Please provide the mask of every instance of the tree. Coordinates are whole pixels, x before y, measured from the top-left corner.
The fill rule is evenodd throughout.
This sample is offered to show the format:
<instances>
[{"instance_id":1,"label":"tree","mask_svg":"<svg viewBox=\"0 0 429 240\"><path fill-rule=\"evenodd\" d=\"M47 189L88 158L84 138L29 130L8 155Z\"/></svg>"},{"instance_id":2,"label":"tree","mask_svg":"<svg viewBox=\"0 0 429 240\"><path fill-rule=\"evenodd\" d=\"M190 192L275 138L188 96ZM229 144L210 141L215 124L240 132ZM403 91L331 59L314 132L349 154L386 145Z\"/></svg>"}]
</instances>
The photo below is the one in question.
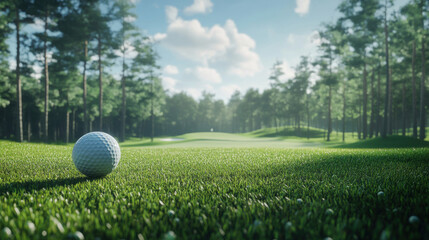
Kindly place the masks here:
<instances>
[{"instance_id":1,"label":"tree","mask_svg":"<svg viewBox=\"0 0 429 240\"><path fill-rule=\"evenodd\" d=\"M101 132L103 129L103 64L106 65L107 63L106 61L102 61L103 58L113 58L112 49L111 47L113 44L112 32L108 24L112 20L111 15L110 9L108 5L101 6L101 3L98 3L89 16L89 20L88 23L90 27L89 31L95 33L94 37L97 45L96 50L98 59L97 62L99 93L98 99L99 101L98 107L99 115L99 125L98 127ZM109 12L105 13L101 9L107 8Z\"/></svg>"},{"instance_id":2,"label":"tree","mask_svg":"<svg viewBox=\"0 0 429 240\"><path fill-rule=\"evenodd\" d=\"M16 95L17 101L16 108L16 121L17 125L16 132L16 138L19 142L23 142L23 124L22 101L21 74L20 70L21 70L20 66L21 62L20 58L21 54L21 40L20 36L21 24L24 24L32 22L32 19L28 17L28 13L31 6L31 3L27 0L15 0L11 1L5 0L1 6L3 11L5 12L4 18L14 23L15 28L16 44L16 69L15 73L16 77Z\"/></svg>"},{"instance_id":3,"label":"tree","mask_svg":"<svg viewBox=\"0 0 429 240\"><path fill-rule=\"evenodd\" d=\"M422 63L421 70L421 74L420 95L420 126L419 139L424 140L426 136L426 121L425 104L426 106L425 99L425 67L426 63L425 50L425 30L425 19L424 14L425 4L426 0L421 0L420 3L420 11L421 15L420 19L421 23L421 65Z\"/></svg>"},{"instance_id":4,"label":"tree","mask_svg":"<svg viewBox=\"0 0 429 240\"><path fill-rule=\"evenodd\" d=\"M121 119L121 124L120 141L124 141L125 137L125 132L126 110L126 77L125 72L129 67L126 61L126 57L130 52L131 48L129 42L132 37L136 37L136 34L134 34L136 27L132 23L132 21L136 16L129 11L135 6L131 1L127 0L117 0L114 6L118 9L116 11L115 17L120 20L121 27L118 38L121 42L121 49L119 54L122 58L122 73L121 80L122 96Z\"/></svg>"},{"instance_id":5,"label":"tree","mask_svg":"<svg viewBox=\"0 0 429 240\"><path fill-rule=\"evenodd\" d=\"M273 91L271 95L271 101L273 105L274 114L274 118L276 130L277 133L278 131L278 120L281 114L280 107L282 104L282 97L283 97L280 91L280 90L284 88L284 84L282 80L284 73L281 66L282 66L283 62L279 61L276 61L273 65L271 69L271 73L269 77L271 89L273 89Z\"/></svg>"},{"instance_id":6,"label":"tree","mask_svg":"<svg viewBox=\"0 0 429 240\"><path fill-rule=\"evenodd\" d=\"M416 81L416 42L417 38L418 28L420 24L419 19L419 8L417 4L412 2L403 7L401 10L401 15L405 16L405 20L402 21L403 25L401 30L401 36L406 35L406 40L411 41L412 42L411 57L412 91L412 103L411 101L412 109L412 135L414 138L418 138L417 131L417 104Z\"/></svg>"},{"instance_id":7,"label":"tree","mask_svg":"<svg viewBox=\"0 0 429 240\"><path fill-rule=\"evenodd\" d=\"M332 88L337 85L338 81L337 77L333 71L333 63L335 56L339 51L338 47L340 39L340 32L336 31L334 26L326 25L327 30L319 32L321 40L321 45L320 43L319 49L322 55L320 57L314 64L319 65L319 75L321 78L322 83L328 86L328 102L327 133L327 141L330 141L330 135L332 131Z\"/></svg>"},{"instance_id":8,"label":"tree","mask_svg":"<svg viewBox=\"0 0 429 240\"><path fill-rule=\"evenodd\" d=\"M214 107L214 94L203 91L201 98L198 105L198 111L197 115L198 129L200 131L207 132L211 130L214 126L214 114L215 116Z\"/></svg>"},{"instance_id":9,"label":"tree","mask_svg":"<svg viewBox=\"0 0 429 240\"><path fill-rule=\"evenodd\" d=\"M174 95L166 98L166 103L164 107L165 116L166 122L165 120L166 128L167 132L171 134L178 135L187 133L191 132L195 130L194 126L197 124L196 119L198 103L194 99L183 92L175 94Z\"/></svg>"},{"instance_id":10,"label":"tree","mask_svg":"<svg viewBox=\"0 0 429 240\"><path fill-rule=\"evenodd\" d=\"M48 53L50 38L47 31L51 29L50 22L54 22L56 17L58 17L57 11L60 6L61 1L57 0L42 0L40 1L35 1L32 9L31 14L33 18L42 19L44 26L43 33L35 33L34 35L36 36L37 42L41 43L42 47L44 63L44 74L45 82L44 80L45 92L44 121L44 133L45 141L48 141L49 117L49 80L48 57Z\"/></svg>"},{"instance_id":11,"label":"tree","mask_svg":"<svg viewBox=\"0 0 429 240\"><path fill-rule=\"evenodd\" d=\"M367 105L368 100L367 85L367 65L368 49L373 42L373 37L377 31L378 21L375 15L376 12L379 7L378 0L355 0L351 1L343 1L339 7L340 12L345 15L339 19L344 27L351 23L350 27L348 27L349 36L349 41L355 52L356 64L363 67L362 82L362 96L363 100L362 102L363 106L362 121L363 139L367 139L367 118Z\"/></svg>"},{"instance_id":12,"label":"tree","mask_svg":"<svg viewBox=\"0 0 429 240\"><path fill-rule=\"evenodd\" d=\"M82 90L83 112L83 133L87 133L89 129L88 124L89 120L88 115L87 102L87 67L90 42L94 39L95 35L94 29L91 28L94 20L92 16L96 14L97 8L97 0L80 0L77 6L67 6L68 12L58 20L57 27L58 31L63 34L57 39L56 48L59 44L64 47L60 51L70 53L66 56L73 58L74 64L77 65L81 62L83 64L82 69Z\"/></svg>"},{"instance_id":13,"label":"tree","mask_svg":"<svg viewBox=\"0 0 429 240\"><path fill-rule=\"evenodd\" d=\"M158 55L154 49L152 44L146 37L140 36L136 36L133 42L133 46L136 52L136 56L133 60L131 67L131 74L130 78L134 78L136 82L137 81L142 83L144 88L142 92L146 95L142 99L145 103L141 104L146 104L146 101L149 101L150 107L151 129L151 140L152 142L155 135L155 116L162 116L161 108L164 102L165 96L164 90L163 90L160 77L158 75L157 70L160 68L157 64ZM143 115L143 121L144 119L144 113Z\"/></svg>"},{"instance_id":14,"label":"tree","mask_svg":"<svg viewBox=\"0 0 429 240\"><path fill-rule=\"evenodd\" d=\"M230 112L231 116L231 130L233 133L238 132L240 132L240 123L238 112L238 108L241 102L241 94L240 92L236 90L231 96L228 103L228 108Z\"/></svg>"},{"instance_id":15,"label":"tree","mask_svg":"<svg viewBox=\"0 0 429 240\"><path fill-rule=\"evenodd\" d=\"M10 105L10 101L13 97L13 87L11 83L11 80L13 76L9 70L9 65L7 60L10 55L7 42L6 42L9 36L13 31L13 29L8 23L10 20L11 16L0 14L0 115L2 116L0 120L0 137L6 136L6 128L6 107ZM10 2L5 1L0 3L0 13L8 9Z\"/></svg>"},{"instance_id":16,"label":"tree","mask_svg":"<svg viewBox=\"0 0 429 240\"><path fill-rule=\"evenodd\" d=\"M247 131L253 131L257 129L256 125L257 126L261 124L258 123L258 117L260 110L258 107L258 103L260 102L260 95L258 90L257 89L249 88L243 97L243 102L242 100L241 107L243 108L243 112L247 123Z\"/></svg>"},{"instance_id":17,"label":"tree","mask_svg":"<svg viewBox=\"0 0 429 240\"><path fill-rule=\"evenodd\" d=\"M295 115L295 120L298 124L297 125L297 133L299 137L300 131L301 113L305 110L301 107L306 104L305 103L306 100L307 90L309 86L309 82L312 72L310 69L310 63L308 57L301 57L301 60L295 70L295 77L288 81L288 88L290 95L289 103L291 106L291 110Z\"/></svg>"},{"instance_id":18,"label":"tree","mask_svg":"<svg viewBox=\"0 0 429 240\"><path fill-rule=\"evenodd\" d=\"M388 128L389 122L388 120L390 116L389 105L391 100L390 96L391 88L390 90L391 84L390 74L389 57L389 51L388 32L389 34L388 27L388 22L387 15L388 7L387 0L385 0L384 9L384 25L385 47L385 53L386 75L386 85L385 98L384 117L382 135L382 137L386 137L388 133Z\"/></svg>"}]
</instances>

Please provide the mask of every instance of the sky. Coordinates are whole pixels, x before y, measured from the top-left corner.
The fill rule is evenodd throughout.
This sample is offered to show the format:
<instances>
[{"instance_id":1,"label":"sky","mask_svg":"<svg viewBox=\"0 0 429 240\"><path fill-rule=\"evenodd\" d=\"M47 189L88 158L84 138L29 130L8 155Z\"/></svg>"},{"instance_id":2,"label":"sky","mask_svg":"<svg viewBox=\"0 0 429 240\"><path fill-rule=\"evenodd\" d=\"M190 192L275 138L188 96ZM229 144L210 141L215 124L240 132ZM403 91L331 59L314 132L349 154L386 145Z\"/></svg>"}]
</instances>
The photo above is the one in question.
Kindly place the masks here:
<instances>
[{"instance_id":1,"label":"sky","mask_svg":"<svg viewBox=\"0 0 429 240\"><path fill-rule=\"evenodd\" d=\"M270 69L278 59L283 62L282 68L286 78L294 77L294 68L299 62L301 56L315 56L317 52L318 37L317 30L321 29L322 24L334 22L340 14L335 10L341 0L321 0L317 1L305 0L233 0L141 0L136 2L135 14L138 16L134 23L142 29L156 42L155 47L160 56L159 62L164 86L170 94L184 91L198 100L203 91L214 93L216 98L227 101L234 92L238 89L242 94L250 88L267 89L269 84Z\"/></svg>"}]
</instances>

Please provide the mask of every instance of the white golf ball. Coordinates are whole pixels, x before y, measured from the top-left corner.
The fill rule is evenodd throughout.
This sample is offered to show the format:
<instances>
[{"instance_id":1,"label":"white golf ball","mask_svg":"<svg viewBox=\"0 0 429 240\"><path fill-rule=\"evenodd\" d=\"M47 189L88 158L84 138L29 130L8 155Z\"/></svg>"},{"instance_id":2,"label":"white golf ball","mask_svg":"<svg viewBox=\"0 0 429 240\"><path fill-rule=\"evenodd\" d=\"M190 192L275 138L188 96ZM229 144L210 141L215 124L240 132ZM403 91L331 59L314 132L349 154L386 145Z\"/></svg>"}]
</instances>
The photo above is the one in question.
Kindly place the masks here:
<instances>
[{"instance_id":1,"label":"white golf ball","mask_svg":"<svg viewBox=\"0 0 429 240\"><path fill-rule=\"evenodd\" d=\"M77 169L83 174L89 177L102 177L112 172L117 166L120 160L121 154L119 144L113 137L106 133L102 132L92 132L84 135L77 141L73 148L72 157L74 163Z\"/></svg>"}]
</instances>

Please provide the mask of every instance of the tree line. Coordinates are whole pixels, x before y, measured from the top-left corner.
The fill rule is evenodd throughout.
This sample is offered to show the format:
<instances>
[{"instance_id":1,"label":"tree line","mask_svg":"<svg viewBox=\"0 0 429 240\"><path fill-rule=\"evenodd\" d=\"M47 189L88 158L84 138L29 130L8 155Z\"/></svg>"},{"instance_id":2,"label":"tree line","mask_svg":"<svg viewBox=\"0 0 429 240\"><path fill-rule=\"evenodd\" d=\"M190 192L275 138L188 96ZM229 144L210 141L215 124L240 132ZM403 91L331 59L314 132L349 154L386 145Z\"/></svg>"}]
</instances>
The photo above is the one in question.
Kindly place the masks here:
<instances>
[{"instance_id":1,"label":"tree line","mask_svg":"<svg viewBox=\"0 0 429 240\"><path fill-rule=\"evenodd\" d=\"M296 135L309 138L309 127L326 129L326 140L330 141L333 130L343 133L343 141L346 132L356 132L359 139L396 134L409 135L423 140L426 136L426 110L428 106L426 82L427 48L428 2L423 0L411 0L399 9L391 0L344 0L337 8L341 16L334 22L322 25L317 38L319 51L316 57L303 56L295 69L295 76L286 80L281 61L274 62L270 75L261 81L269 81L271 87L265 90L249 89L245 93L235 92L227 102L216 99L214 94L206 92L197 100L184 93L169 94L162 86L157 54L152 40L143 34L133 21L136 17L133 13L134 3L126 0L107 1L99 0L5 0L0 3L0 122L0 138L32 141L36 140L69 142L90 131L101 130L117 136L122 141L129 137L152 137L162 135L177 135L190 132L203 131L246 132L274 126L279 132L282 126L294 125ZM15 59L11 62L10 43L14 39ZM29 28L28 24L37 25L39 29ZM43 70L38 75L37 66Z\"/></svg>"}]
</instances>

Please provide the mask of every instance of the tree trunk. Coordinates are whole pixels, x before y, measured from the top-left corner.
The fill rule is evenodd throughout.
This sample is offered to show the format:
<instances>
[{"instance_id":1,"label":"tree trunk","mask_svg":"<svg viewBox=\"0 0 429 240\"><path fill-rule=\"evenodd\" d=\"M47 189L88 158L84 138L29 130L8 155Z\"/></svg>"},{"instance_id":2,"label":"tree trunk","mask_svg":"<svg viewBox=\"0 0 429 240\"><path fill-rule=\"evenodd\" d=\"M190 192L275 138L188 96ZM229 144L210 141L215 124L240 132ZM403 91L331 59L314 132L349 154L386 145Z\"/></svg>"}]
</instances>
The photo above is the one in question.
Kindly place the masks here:
<instances>
[{"instance_id":1,"label":"tree trunk","mask_svg":"<svg viewBox=\"0 0 429 240\"><path fill-rule=\"evenodd\" d=\"M37 126L38 126L37 133L37 139L39 139L40 140L42 135L41 131L42 127L42 125L39 119Z\"/></svg>"},{"instance_id":2,"label":"tree trunk","mask_svg":"<svg viewBox=\"0 0 429 240\"><path fill-rule=\"evenodd\" d=\"M84 121L84 134L88 132L88 124L87 105L87 88L86 69L88 53L88 41L84 41L84 53L83 72L83 103Z\"/></svg>"},{"instance_id":3,"label":"tree trunk","mask_svg":"<svg viewBox=\"0 0 429 240\"><path fill-rule=\"evenodd\" d=\"M31 122L30 115L28 112L27 121L27 141L30 142L31 140Z\"/></svg>"},{"instance_id":4,"label":"tree trunk","mask_svg":"<svg viewBox=\"0 0 429 240\"><path fill-rule=\"evenodd\" d=\"M154 96L153 89L154 82L152 74L152 70L150 74L151 80L151 142L153 142L154 134L154 109L153 100Z\"/></svg>"},{"instance_id":5,"label":"tree trunk","mask_svg":"<svg viewBox=\"0 0 429 240\"><path fill-rule=\"evenodd\" d=\"M412 136L415 138L417 138L417 108L416 103L417 105L416 86L415 66L416 50L416 45L415 40L413 40L412 59L412 116L413 128L413 132Z\"/></svg>"},{"instance_id":6,"label":"tree trunk","mask_svg":"<svg viewBox=\"0 0 429 240\"><path fill-rule=\"evenodd\" d=\"M362 125L363 139L365 140L367 137L367 75L366 66L366 62L364 62L363 82L363 108L362 121Z\"/></svg>"},{"instance_id":7,"label":"tree trunk","mask_svg":"<svg viewBox=\"0 0 429 240\"><path fill-rule=\"evenodd\" d=\"M328 124L327 137L327 141L330 141L330 134L332 130L331 113L331 107L332 91L332 87L333 86L329 85L329 89L328 106Z\"/></svg>"},{"instance_id":8,"label":"tree trunk","mask_svg":"<svg viewBox=\"0 0 429 240\"><path fill-rule=\"evenodd\" d=\"M394 118L392 106L392 86L392 72L390 68L389 71L389 80L390 78L389 85L388 102L388 109L389 113L388 124L388 134L391 135L393 134L393 122Z\"/></svg>"},{"instance_id":9,"label":"tree trunk","mask_svg":"<svg viewBox=\"0 0 429 240\"><path fill-rule=\"evenodd\" d=\"M346 80L344 80L343 92L342 96L343 98L343 111L342 128L342 141L345 142L345 130L346 114Z\"/></svg>"},{"instance_id":10,"label":"tree trunk","mask_svg":"<svg viewBox=\"0 0 429 240\"><path fill-rule=\"evenodd\" d=\"M298 136L300 136L300 127L301 129L300 122L300 115L298 111L297 116L297 125L298 123L297 128Z\"/></svg>"},{"instance_id":11,"label":"tree trunk","mask_svg":"<svg viewBox=\"0 0 429 240\"><path fill-rule=\"evenodd\" d=\"M54 123L54 142L57 142L57 123Z\"/></svg>"},{"instance_id":12,"label":"tree trunk","mask_svg":"<svg viewBox=\"0 0 429 240\"><path fill-rule=\"evenodd\" d=\"M374 98L374 84L375 72L373 68L372 70L371 83L370 87L370 91L371 105L370 103L371 109L370 122L369 137L372 138L374 134L375 115Z\"/></svg>"},{"instance_id":13,"label":"tree trunk","mask_svg":"<svg viewBox=\"0 0 429 240\"><path fill-rule=\"evenodd\" d=\"M386 86L385 107L383 124L382 137L386 137L387 136L388 128L388 122L389 114L388 116L389 108L389 101L390 83L390 79L389 68L390 70L389 63L389 52L388 35L387 14L387 0L385 4L384 17L384 25L385 45L385 51L386 71Z\"/></svg>"},{"instance_id":14,"label":"tree trunk","mask_svg":"<svg viewBox=\"0 0 429 240\"><path fill-rule=\"evenodd\" d=\"M377 95L376 112L377 124L376 129L375 136L378 137L381 131L382 125L382 120L380 114L381 96L381 81L380 64L377 70L378 75L377 80Z\"/></svg>"},{"instance_id":15,"label":"tree trunk","mask_svg":"<svg viewBox=\"0 0 429 240\"><path fill-rule=\"evenodd\" d=\"M306 105L307 115L307 139L311 138L310 137L309 131L310 123L310 118L309 103L308 99L309 97L307 93Z\"/></svg>"},{"instance_id":16,"label":"tree trunk","mask_svg":"<svg viewBox=\"0 0 429 240\"><path fill-rule=\"evenodd\" d=\"M358 137L359 141L361 139L362 131L361 125L362 117L361 118L362 114L362 110L361 99L359 99L359 115L357 119L357 129Z\"/></svg>"},{"instance_id":17,"label":"tree trunk","mask_svg":"<svg viewBox=\"0 0 429 240\"><path fill-rule=\"evenodd\" d=\"M48 125L49 107L49 72L48 68L47 51L47 40L48 20L48 11L46 8L45 13L45 21L44 34L43 49L44 61L45 81L45 103L44 108L45 122L45 126L44 131L45 141L48 141L48 129L49 123Z\"/></svg>"},{"instance_id":18,"label":"tree trunk","mask_svg":"<svg viewBox=\"0 0 429 240\"><path fill-rule=\"evenodd\" d=\"M276 116L275 119L274 117L275 123L276 133L278 133L278 120ZM277 114L276 113L276 115L277 115Z\"/></svg>"},{"instance_id":19,"label":"tree trunk","mask_svg":"<svg viewBox=\"0 0 429 240\"><path fill-rule=\"evenodd\" d=\"M77 110L73 109L72 122L72 138L73 142L75 140L76 124L75 115L76 117L76 111Z\"/></svg>"},{"instance_id":20,"label":"tree trunk","mask_svg":"<svg viewBox=\"0 0 429 240\"><path fill-rule=\"evenodd\" d=\"M405 98L405 94L406 96L405 89L405 79L403 79L402 88L402 135L405 136L406 136L406 115Z\"/></svg>"},{"instance_id":21,"label":"tree trunk","mask_svg":"<svg viewBox=\"0 0 429 240\"><path fill-rule=\"evenodd\" d=\"M103 113L102 109L103 101L103 97L102 78L102 72L101 53L101 37L99 34L97 39L98 41L98 62L99 80L99 130L102 131L103 129Z\"/></svg>"},{"instance_id":22,"label":"tree trunk","mask_svg":"<svg viewBox=\"0 0 429 240\"><path fill-rule=\"evenodd\" d=\"M420 130L419 139L424 140L426 136L425 131L425 104L424 98L425 88L425 60L426 62L425 53L425 39L423 34L422 41L422 51L421 49L422 55L422 68L421 73L422 71L421 78L420 97ZM424 27L424 23L422 21L422 23ZM422 7L422 12L423 10L423 5ZM423 4L423 0L422 0L422 4ZM423 17L423 12L422 15Z\"/></svg>"},{"instance_id":23,"label":"tree trunk","mask_svg":"<svg viewBox=\"0 0 429 240\"><path fill-rule=\"evenodd\" d=\"M70 117L70 113L67 108L66 113L66 144L70 143L69 142L69 135L70 123L69 121Z\"/></svg>"},{"instance_id":24,"label":"tree trunk","mask_svg":"<svg viewBox=\"0 0 429 240\"><path fill-rule=\"evenodd\" d=\"M17 5L16 7L15 15L16 37L16 81L17 103L17 121L18 125L17 129L17 133L16 137L19 142L23 142L23 129L22 108L22 94L21 89L20 68L20 22L19 9Z\"/></svg>"},{"instance_id":25,"label":"tree trunk","mask_svg":"<svg viewBox=\"0 0 429 240\"><path fill-rule=\"evenodd\" d=\"M125 44L123 40L123 48L122 71L122 79L121 83L122 91L122 102L121 121L121 129L120 140L122 143L125 139L125 129L126 111L126 100L125 81Z\"/></svg>"}]
</instances>

